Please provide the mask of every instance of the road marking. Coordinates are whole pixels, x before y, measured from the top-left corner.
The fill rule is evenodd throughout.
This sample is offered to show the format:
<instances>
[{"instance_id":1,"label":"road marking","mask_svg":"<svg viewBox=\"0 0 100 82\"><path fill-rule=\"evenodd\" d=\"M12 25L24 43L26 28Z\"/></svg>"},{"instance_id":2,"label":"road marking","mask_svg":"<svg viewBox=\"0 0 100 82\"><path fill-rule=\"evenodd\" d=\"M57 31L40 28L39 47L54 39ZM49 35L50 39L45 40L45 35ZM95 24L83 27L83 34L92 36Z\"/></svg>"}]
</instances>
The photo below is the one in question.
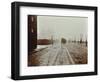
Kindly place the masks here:
<instances>
[{"instance_id":1,"label":"road marking","mask_svg":"<svg viewBox=\"0 0 100 82\"><path fill-rule=\"evenodd\" d=\"M67 47L66 45L66 49L70 60L72 64L76 64L75 63L72 58L70 53L69 52L67 48Z\"/></svg>"}]
</instances>

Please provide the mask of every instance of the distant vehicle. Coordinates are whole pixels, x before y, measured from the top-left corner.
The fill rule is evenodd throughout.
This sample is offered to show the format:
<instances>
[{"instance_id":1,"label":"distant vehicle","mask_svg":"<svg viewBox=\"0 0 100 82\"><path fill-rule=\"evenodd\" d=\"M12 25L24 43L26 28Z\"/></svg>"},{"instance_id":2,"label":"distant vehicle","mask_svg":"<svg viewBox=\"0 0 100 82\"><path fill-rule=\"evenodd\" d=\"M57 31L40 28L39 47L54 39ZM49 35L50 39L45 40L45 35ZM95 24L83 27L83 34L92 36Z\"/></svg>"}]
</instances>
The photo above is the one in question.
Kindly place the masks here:
<instances>
[{"instance_id":1,"label":"distant vehicle","mask_svg":"<svg viewBox=\"0 0 100 82\"><path fill-rule=\"evenodd\" d=\"M61 38L61 43L65 44L66 43L66 39L65 38Z\"/></svg>"}]
</instances>

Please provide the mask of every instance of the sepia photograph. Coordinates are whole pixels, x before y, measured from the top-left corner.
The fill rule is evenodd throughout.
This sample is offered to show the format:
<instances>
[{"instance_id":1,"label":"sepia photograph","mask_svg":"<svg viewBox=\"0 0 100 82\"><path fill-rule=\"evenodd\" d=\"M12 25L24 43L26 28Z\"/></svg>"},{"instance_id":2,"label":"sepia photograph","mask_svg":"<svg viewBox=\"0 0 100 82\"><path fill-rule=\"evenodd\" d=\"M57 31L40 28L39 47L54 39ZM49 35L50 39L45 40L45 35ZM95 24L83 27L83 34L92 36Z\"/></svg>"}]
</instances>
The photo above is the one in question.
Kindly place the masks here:
<instances>
[{"instance_id":1,"label":"sepia photograph","mask_svg":"<svg viewBox=\"0 0 100 82\"><path fill-rule=\"evenodd\" d=\"M12 29L11 36L11 78L15 80L35 79L65 77L81 76L96 75L98 74L97 61L98 57L97 50L98 41L97 43L98 35L98 29L97 22L98 14L97 16L98 8L95 6L91 6L73 5L57 4L53 4L25 2L12 2L11 7L12 15L11 20L11 31Z\"/></svg>"},{"instance_id":2,"label":"sepia photograph","mask_svg":"<svg viewBox=\"0 0 100 82\"><path fill-rule=\"evenodd\" d=\"M51 16L33 15L28 15L28 49L28 66L49 66L64 65L87 64L88 62L88 34L87 36L88 28L88 17L69 16Z\"/></svg>"}]
</instances>

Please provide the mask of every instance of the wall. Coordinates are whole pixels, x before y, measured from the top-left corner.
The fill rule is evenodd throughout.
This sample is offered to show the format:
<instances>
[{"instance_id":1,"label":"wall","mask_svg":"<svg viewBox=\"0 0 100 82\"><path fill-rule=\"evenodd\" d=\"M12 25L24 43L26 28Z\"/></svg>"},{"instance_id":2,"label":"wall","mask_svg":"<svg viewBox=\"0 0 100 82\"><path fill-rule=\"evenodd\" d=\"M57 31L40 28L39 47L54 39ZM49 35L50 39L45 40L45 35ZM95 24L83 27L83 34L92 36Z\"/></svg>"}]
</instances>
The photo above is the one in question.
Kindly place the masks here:
<instances>
[{"instance_id":1,"label":"wall","mask_svg":"<svg viewBox=\"0 0 100 82\"><path fill-rule=\"evenodd\" d=\"M10 75L11 67L10 69L11 63L10 65L11 61L11 2L13 2L13 0L1 0L0 3L0 57L1 55L0 60L0 82L12 82L14 81L10 79ZM85 5L94 6L98 6L98 11L99 9L100 10L100 0L19 0L22 1L34 2L49 3L65 4L80 5ZM74 82L72 81L79 82L84 82L88 81L88 82L92 81L99 82L99 79L100 75L96 76L92 76L76 77L72 77L58 78L48 79L44 79L34 80L36 82L42 82L40 81L48 82L46 81L51 82L53 81L58 82L56 81L60 82L60 81L64 82L68 81L69 82ZM28 81L32 82L33 80L26 80L26 82L30 82ZM100 50L98 53L99 56L97 57L100 58ZM100 29L98 28L99 34L97 35L100 35ZM98 16L98 21L100 20L100 16ZM99 45L98 48L100 48L100 43L97 44ZM98 42L100 42L100 37L99 37L98 41L99 40ZM100 11L98 13L99 15ZM99 63L100 61L100 60L98 61ZM100 64L99 67L100 69ZM99 27L99 25L97 26ZM20 82L22 82L21 80ZM100 74L100 71L99 72Z\"/></svg>"}]
</instances>

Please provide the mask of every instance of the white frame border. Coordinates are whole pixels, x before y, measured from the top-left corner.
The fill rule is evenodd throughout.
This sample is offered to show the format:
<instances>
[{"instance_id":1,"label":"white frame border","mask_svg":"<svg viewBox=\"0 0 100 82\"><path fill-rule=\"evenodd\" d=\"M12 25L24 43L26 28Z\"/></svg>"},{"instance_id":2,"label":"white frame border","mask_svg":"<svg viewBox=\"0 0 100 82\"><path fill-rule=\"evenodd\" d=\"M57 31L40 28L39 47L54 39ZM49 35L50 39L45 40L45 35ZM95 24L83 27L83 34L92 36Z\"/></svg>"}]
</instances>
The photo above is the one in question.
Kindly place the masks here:
<instances>
[{"instance_id":1,"label":"white frame border","mask_svg":"<svg viewBox=\"0 0 100 82\"><path fill-rule=\"evenodd\" d=\"M20 9L20 76L35 75L51 74L67 73L71 73L84 72L94 72L94 11L92 10L85 10L69 9L63 9L51 8L47 9L49 8L33 7L27 7L21 6ZM27 45L27 16L28 14L37 15L49 15L64 16L79 16L88 17L88 47L89 45L88 50L88 64L80 65L74 65L58 66L48 66L32 67L28 67L27 64L27 58L28 60L27 55L28 57L27 52L27 48L28 50Z\"/></svg>"}]
</instances>

